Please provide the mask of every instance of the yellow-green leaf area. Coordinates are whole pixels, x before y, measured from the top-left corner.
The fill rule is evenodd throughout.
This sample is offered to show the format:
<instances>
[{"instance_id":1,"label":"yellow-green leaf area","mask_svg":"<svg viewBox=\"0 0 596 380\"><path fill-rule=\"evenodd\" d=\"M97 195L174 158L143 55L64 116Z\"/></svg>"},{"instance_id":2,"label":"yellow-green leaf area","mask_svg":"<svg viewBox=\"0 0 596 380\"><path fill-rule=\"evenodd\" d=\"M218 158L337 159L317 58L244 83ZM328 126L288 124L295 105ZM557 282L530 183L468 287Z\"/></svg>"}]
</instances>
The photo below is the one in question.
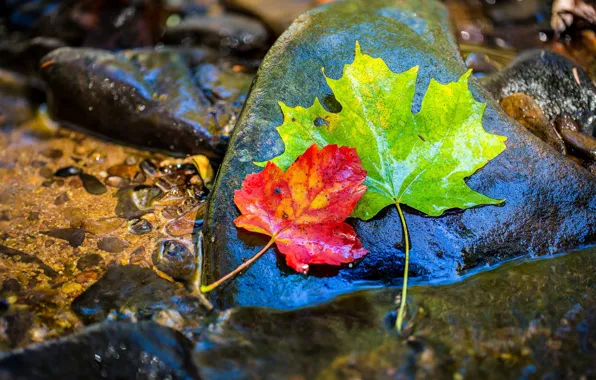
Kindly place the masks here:
<instances>
[{"instance_id":1,"label":"yellow-green leaf area","mask_svg":"<svg viewBox=\"0 0 596 380\"><path fill-rule=\"evenodd\" d=\"M469 188L464 180L504 150L506 137L486 132L481 123L486 104L475 101L468 87L469 70L458 81L445 84L432 80L423 99L420 111L415 114L411 112L418 70L418 66L398 74L391 71L382 59L363 54L357 42L354 62L345 66L340 79L325 78L342 108L338 114L325 111L317 98L311 107L290 107L280 102L284 117L283 123L277 129L285 145L285 152L271 161L285 169L314 142L321 148L329 144L336 144L355 148L368 174L365 183L369 188L351 215L367 221L386 206L398 203L407 205L428 215L439 216L446 210L454 208L464 209L485 204L497 204L503 201L491 198Z\"/></svg>"}]
</instances>

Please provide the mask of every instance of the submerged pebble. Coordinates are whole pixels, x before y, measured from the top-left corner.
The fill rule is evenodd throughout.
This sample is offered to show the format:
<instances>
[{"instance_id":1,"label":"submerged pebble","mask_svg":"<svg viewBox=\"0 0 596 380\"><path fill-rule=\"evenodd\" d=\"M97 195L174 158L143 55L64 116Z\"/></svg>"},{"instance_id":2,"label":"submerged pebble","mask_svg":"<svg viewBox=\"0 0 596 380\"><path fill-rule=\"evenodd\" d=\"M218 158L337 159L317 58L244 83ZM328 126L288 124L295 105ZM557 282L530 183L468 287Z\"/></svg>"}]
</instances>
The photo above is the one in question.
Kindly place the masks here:
<instances>
[{"instance_id":1,"label":"submerged pebble","mask_svg":"<svg viewBox=\"0 0 596 380\"><path fill-rule=\"evenodd\" d=\"M95 176L83 173L82 172L79 176L82 181L83 186L88 193L95 195L99 195L105 193L107 190L106 186L98 179Z\"/></svg>"},{"instance_id":2,"label":"submerged pebble","mask_svg":"<svg viewBox=\"0 0 596 380\"><path fill-rule=\"evenodd\" d=\"M68 177L82 174L82 170L80 168L73 166L67 166L69 167L64 167L57 170L54 174L54 176L61 177Z\"/></svg>"},{"instance_id":3,"label":"submerged pebble","mask_svg":"<svg viewBox=\"0 0 596 380\"><path fill-rule=\"evenodd\" d=\"M152 231L153 226L148 220L140 218L142 219L134 219L128 222L128 230L131 234L138 235L146 234Z\"/></svg>"},{"instance_id":4,"label":"submerged pebble","mask_svg":"<svg viewBox=\"0 0 596 380\"><path fill-rule=\"evenodd\" d=\"M82 221L81 226L84 230L93 234L103 234L112 232L119 228L124 223L124 219L116 217L107 217L109 218L93 219L86 219Z\"/></svg>"},{"instance_id":5,"label":"submerged pebble","mask_svg":"<svg viewBox=\"0 0 596 380\"><path fill-rule=\"evenodd\" d=\"M101 255L94 253L91 254L88 254L82 257L78 260L76 265L78 270L84 271L90 268L92 268L97 266L104 261Z\"/></svg>"},{"instance_id":6,"label":"submerged pebble","mask_svg":"<svg viewBox=\"0 0 596 380\"><path fill-rule=\"evenodd\" d=\"M75 248L81 246L85 239L85 231L79 228L64 228L62 229L54 229L47 231L41 231L41 233L51 237L67 241L71 246Z\"/></svg>"},{"instance_id":7,"label":"submerged pebble","mask_svg":"<svg viewBox=\"0 0 596 380\"><path fill-rule=\"evenodd\" d=\"M153 263L157 268L175 279L185 281L190 279L196 268L196 258L189 248L183 243L177 240L170 239L172 240L164 240L159 243L153 253Z\"/></svg>"},{"instance_id":8,"label":"submerged pebble","mask_svg":"<svg viewBox=\"0 0 596 380\"><path fill-rule=\"evenodd\" d=\"M108 236L100 239L97 244L98 248L104 251L112 253L119 253L126 249L130 244L126 241L114 236Z\"/></svg>"}]
</instances>

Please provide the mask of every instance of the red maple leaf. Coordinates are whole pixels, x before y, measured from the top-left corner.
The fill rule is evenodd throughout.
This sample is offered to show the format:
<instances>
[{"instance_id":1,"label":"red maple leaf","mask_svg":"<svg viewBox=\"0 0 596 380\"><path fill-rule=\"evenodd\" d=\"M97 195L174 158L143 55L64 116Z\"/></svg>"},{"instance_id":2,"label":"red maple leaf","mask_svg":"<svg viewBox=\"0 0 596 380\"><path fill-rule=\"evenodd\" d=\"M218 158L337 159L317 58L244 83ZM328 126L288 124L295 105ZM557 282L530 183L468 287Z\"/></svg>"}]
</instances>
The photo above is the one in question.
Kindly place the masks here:
<instances>
[{"instance_id":1,"label":"red maple leaf","mask_svg":"<svg viewBox=\"0 0 596 380\"><path fill-rule=\"evenodd\" d=\"M310 264L322 264L339 265L351 262L366 255L368 251L363 248L354 230L345 220L350 214L368 187L362 184L367 176L355 149L333 145L329 145L320 150L314 143L284 172L270 161L262 172L248 175L244 180L242 188L235 191L234 200L242 215L234 221L235 225L250 231L272 236L270 242L258 253L231 273L211 285L200 287L203 292L210 291L226 280L247 267L275 243L281 253L285 255L288 266L301 273L307 273Z\"/></svg>"}]
</instances>

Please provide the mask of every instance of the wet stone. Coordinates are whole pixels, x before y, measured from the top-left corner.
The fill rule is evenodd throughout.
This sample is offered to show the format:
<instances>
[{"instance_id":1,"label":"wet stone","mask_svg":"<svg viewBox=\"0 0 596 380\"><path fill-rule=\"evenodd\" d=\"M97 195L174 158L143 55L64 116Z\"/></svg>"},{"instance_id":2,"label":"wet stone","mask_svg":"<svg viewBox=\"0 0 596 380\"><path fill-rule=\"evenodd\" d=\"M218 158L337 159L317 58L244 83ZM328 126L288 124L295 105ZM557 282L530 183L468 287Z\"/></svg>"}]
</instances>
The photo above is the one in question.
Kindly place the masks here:
<instances>
[{"instance_id":1,"label":"wet stone","mask_svg":"<svg viewBox=\"0 0 596 380\"><path fill-rule=\"evenodd\" d=\"M563 139L567 144L573 151L577 152L577 155L591 160L596 160L596 138L571 129L561 129L560 133Z\"/></svg>"},{"instance_id":2,"label":"wet stone","mask_svg":"<svg viewBox=\"0 0 596 380\"><path fill-rule=\"evenodd\" d=\"M188 281L193 274L196 268L196 257L184 243L176 240L166 240L159 242L152 256L154 265L160 270L177 280Z\"/></svg>"},{"instance_id":3,"label":"wet stone","mask_svg":"<svg viewBox=\"0 0 596 380\"><path fill-rule=\"evenodd\" d=\"M596 237L596 181L584 169L550 147L506 115L498 103L504 96L521 92L533 98L549 121L565 111L575 118L591 112L596 103L591 80L576 67L579 85L574 76L574 64L546 52L532 52L518 60L525 68L506 78L493 98L474 76L469 78L469 88L476 101L486 104L482 121L484 129L507 138L505 150L465 182L472 189L493 198L507 198L503 205L477 207L465 210L451 210L440 218L430 218L408 209L404 210L412 243L410 275L420 280L453 279L464 269L481 267L522 255L546 255L593 243ZM261 65L234 130L232 138L209 199L209 209L205 216L203 284L212 283L236 268L268 242L260 236L235 227L234 221L240 213L233 201L235 190L240 188L245 177L259 170L252 162L267 161L283 153L284 145L277 129L284 121L278 102L295 106L309 106L316 98L330 104L329 88L324 76L339 79L346 65L354 61L354 43L358 41L363 53L383 60L392 72L401 73L419 66L412 108L417 113L430 80L446 83L458 80L466 68L451 32L446 10L440 2L347 0L340 2L331 2L301 15L269 51ZM351 267L318 268L321 272L304 276L287 267L273 247L241 275L207 295L218 307L229 307L244 305L295 308L357 290L364 285L401 285L404 269L404 252L394 245L403 239L399 215L395 207L388 207L371 220L350 220L363 246L371 252ZM278 5L278 1L254 1L269 6L262 11L263 16ZM226 3L243 3L247 8L253 1L234 0ZM584 118L576 118L585 129Z\"/></svg>"},{"instance_id":4,"label":"wet stone","mask_svg":"<svg viewBox=\"0 0 596 380\"><path fill-rule=\"evenodd\" d=\"M73 166L67 166L69 167L64 167L57 170L54 174L54 176L61 177L67 177L74 176L82 174L82 170L80 168Z\"/></svg>"},{"instance_id":5,"label":"wet stone","mask_svg":"<svg viewBox=\"0 0 596 380\"><path fill-rule=\"evenodd\" d=\"M195 16L187 18L177 25L166 29L164 37L164 42L171 44L187 43L205 45L222 50L224 53L228 52L249 53L262 52L266 49L268 40L268 33L262 23L255 19L246 16L235 14L224 14L217 16Z\"/></svg>"},{"instance_id":6,"label":"wet stone","mask_svg":"<svg viewBox=\"0 0 596 380\"><path fill-rule=\"evenodd\" d=\"M52 113L57 120L65 121L116 140L152 149L167 151L178 154L204 154L210 157L221 157L226 142L220 139L221 133L206 112L210 102L192 80L189 59L186 55L167 49L156 51L152 49L129 50L116 53L104 50L81 48L62 48L49 53L42 61L41 75L47 83L52 99ZM45 61L53 63L44 66Z\"/></svg>"},{"instance_id":7,"label":"wet stone","mask_svg":"<svg viewBox=\"0 0 596 380\"><path fill-rule=\"evenodd\" d=\"M151 231L153 227L151 223L147 220L145 219L134 219L128 222L128 230L131 234L138 235L146 234L150 232L152 232Z\"/></svg>"},{"instance_id":8,"label":"wet stone","mask_svg":"<svg viewBox=\"0 0 596 380\"><path fill-rule=\"evenodd\" d=\"M179 310L183 315L187 316L196 312L202 313L205 309L193 298L187 298L181 299L184 293L183 289L176 284L159 277L153 270L135 265L120 266L111 268L101 278L73 301L72 309L81 319L85 324L89 324L102 322L110 316L118 320L128 319L127 313L131 311L138 320L150 319L154 313L160 310L173 309ZM190 305L194 305L194 311L185 307Z\"/></svg>"},{"instance_id":9,"label":"wet stone","mask_svg":"<svg viewBox=\"0 0 596 380\"><path fill-rule=\"evenodd\" d=\"M157 167L151 160L145 159L139 165L141 169L147 176L151 177L155 176L156 173L158 169Z\"/></svg>"},{"instance_id":10,"label":"wet stone","mask_svg":"<svg viewBox=\"0 0 596 380\"><path fill-rule=\"evenodd\" d=\"M54 201L54 203L56 206L60 206L68 202L70 198L66 192L63 192L65 193L61 193Z\"/></svg>"},{"instance_id":11,"label":"wet stone","mask_svg":"<svg viewBox=\"0 0 596 380\"><path fill-rule=\"evenodd\" d=\"M488 77L484 85L499 100L514 93L523 93L534 99L549 121L554 122L558 115L569 115L582 126L582 132L591 135L596 125L596 87L586 72L568 59L553 52L542 50L532 50L523 53L504 69L492 76Z\"/></svg>"},{"instance_id":12,"label":"wet stone","mask_svg":"<svg viewBox=\"0 0 596 380\"><path fill-rule=\"evenodd\" d=\"M88 193L95 195L99 195L105 193L107 190L106 186L98 179L95 176L83 173L78 176L82 179L83 186Z\"/></svg>"},{"instance_id":13,"label":"wet stone","mask_svg":"<svg viewBox=\"0 0 596 380\"><path fill-rule=\"evenodd\" d=\"M117 215L126 219L138 218L153 211L153 202L157 199L162 196L163 192L157 187L151 186L135 186L133 187L126 187L118 190L114 195L118 200L117 206L115 211Z\"/></svg>"},{"instance_id":14,"label":"wet stone","mask_svg":"<svg viewBox=\"0 0 596 380\"><path fill-rule=\"evenodd\" d=\"M77 334L43 345L4 356L0 361L0 368L2 368L2 378L7 380L24 378L33 379L132 379L143 378L180 380L198 378L198 371L191 359L192 343L179 332L152 322L130 323L109 323L91 327Z\"/></svg>"},{"instance_id":15,"label":"wet stone","mask_svg":"<svg viewBox=\"0 0 596 380\"><path fill-rule=\"evenodd\" d=\"M111 176L107 178L105 182L106 184L107 185L112 187L121 188L129 186L130 182L130 180L122 177L112 176Z\"/></svg>"},{"instance_id":16,"label":"wet stone","mask_svg":"<svg viewBox=\"0 0 596 380\"><path fill-rule=\"evenodd\" d=\"M85 231L79 228L66 228L62 229L55 229L47 231L41 231L41 233L54 238L63 240L67 241L71 246L75 248L81 246L85 239Z\"/></svg>"},{"instance_id":17,"label":"wet stone","mask_svg":"<svg viewBox=\"0 0 596 380\"><path fill-rule=\"evenodd\" d=\"M98 254L94 253L92 254L88 254L82 257L78 260L76 265L78 270L84 271L91 268L98 266L103 262L103 258Z\"/></svg>"},{"instance_id":18,"label":"wet stone","mask_svg":"<svg viewBox=\"0 0 596 380\"><path fill-rule=\"evenodd\" d=\"M125 250L130 244L126 241L114 236L108 236L100 239L97 244L98 248L104 251L112 253L119 253Z\"/></svg>"},{"instance_id":19,"label":"wet stone","mask_svg":"<svg viewBox=\"0 0 596 380\"><path fill-rule=\"evenodd\" d=\"M535 135L555 148L562 154L566 154L565 142L561 139L555 130L553 123L549 123L542 111L535 101L527 95L522 93L515 93L505 97L501 100L500 104L503 109L508 115L516 120Z\"/></svg>"}]
</instances>

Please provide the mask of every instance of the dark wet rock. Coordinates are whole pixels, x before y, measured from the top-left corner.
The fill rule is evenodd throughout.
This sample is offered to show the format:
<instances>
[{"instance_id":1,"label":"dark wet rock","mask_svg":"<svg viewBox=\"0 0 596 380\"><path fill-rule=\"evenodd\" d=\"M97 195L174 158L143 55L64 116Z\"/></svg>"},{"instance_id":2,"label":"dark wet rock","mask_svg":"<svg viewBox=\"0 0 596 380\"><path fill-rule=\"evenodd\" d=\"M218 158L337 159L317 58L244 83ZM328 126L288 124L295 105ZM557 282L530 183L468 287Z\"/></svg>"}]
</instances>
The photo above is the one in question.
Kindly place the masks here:
<instances>
[{"instance_id":1,"label":"dark wet rock","mask_svg":"<svg viewBox=\"0 0 596 380\"><path fill-rule=\"evenodd\" d=\"M560 133L563 139L568 146L580 156L584 157L591 160L596 160L596 138L586 134L576 131L569 129L561 129Z\"/></svg>"},{"instance_id":2,"label":"dark wet rock","mask_svg":"<svg viewBox=\"0 0 596 380\"><path fill-rule=\"evenodd\" d=\"M217 16L194 16L186 18L176 26L166 28L163 40L166 44L174 45L187 44L206 46L220 49L225 53L233 52L246 54L247 53L257 53L266 51L269 36L267 31L260 21L242 15L225 13Z\"/></svg>"},{"instance_id":3,"label":"dark wet rock","mask_svg":"<svg viewBox=\"0 0 596 380\"><path fill-rule=\"evenodd\" d=\"M283 33L298 16L313 7L314 3L310 0L225 0L224 3L229 9L253 15L261 19L277 36Z\"/></svg>"},{"instance_id":4,"label":"dark wet rock","mask_svg":"<svg viewBox=\"0 0 596 380\"><path fill-rule=\"evenodd\" d=\"M153 203L164 194L158 187L152 186L136 186L123 188L118 191L113 195L119 199L115 210L116 215L127 219L138 218L153 211Z\"/></svg>"},{"instance_id":5,"label":"dark wet rock","mask_svg":"<svg viewBox=\"0 0 596 380\"><path fill-rule=\"evenodd\" d=\"M97 247L102 250L107 252L114 253L118 253L123 251L129 246L128 242L124 240L114 236L107 236L100 239L97 243Z\"/></svg>"},{"instance_id":6,"label":"dark wet rock","mask_svg":"<svg viewBox=\"0 0 596 380\"><path fill-rule=\"evenodd\" d=\"M105 193L107 190L106 186L96 177L92 175L83 173L78 176L82 179L83 186L88 193L95 195L99 195Z\"/></svg>"},{"instance_id":7,"label":"dark wet rock","mask_svg":"<svg viewBox=\"0 0 596 380\"><path fill-rule=\"evenodd\" d=\"M84 256L77 260L77 264L76 265L78 270L84 271L97 266L101 264L103 261L103 259L100 254L92 253Z\"/></svg>"},{"instance_id":8,"label":"dark wet rock","mask_svg":"<svg viewBox=\"0 0 596 380\"><path fill-rule=\"evenodd\" d=\"M151 177L155 176L155 175L157 171L157 167L151 160L145 159L139 165L142 170L147 176Z\"/></svg>"},{"instance_id":9,"label":"dark wet rock","mask_svg":"<svg viewBox=\"0 0 596 380\"><path fill-rule=\"evenodd\" d=\"M144 219L134 219L128 222L128 230L131 234L138 235L146 234L152 231L153 226L152 225L148 220Z\"/></svg>"},{"instance_id":10,"label":"dark wet rock","mask_svg":"<svg viewBox=\"0 0 596 380\"><path fill-rule=\"evenodd\" d=\"M199 85L208 96L232 102L234 106L241 107L249 90L253 79L253 75L238 71L234 71L231 67L227 66L219 67L209 62L198 67L196 71L195 76Z\"/></svg>"},{"instance_id":11,"label":"dark wet rock","mask_svg":"<svg viewBox=\"0 0 596 380\"><path fill-rule=\"evenodd\" d=\"M141 50L116 53L90 49L61 48L47 55L41 64L48 63L42 70L43 77L48 83L52 101L50 107L55 118L127 143L175 153L194 154L199 153L216 158L222 151L220 132L208 115L209 100L193 83L191 71L184 56L170 50L158 51Z\"/></svg>"},{"instance_id":12,"label":"dark wet rock","mask_svg":"<svg viewBox=\"0 0 596 380\"><path fill-rule=\"evenodd\" d=\"M85 324L99 323L109 317L115 319L129 319L131 314L138 320L151 319L155 313L165 310L176 310L186 318L198 318L205 313L205 309L195 297L185 295L182 288L158 276L153 270L134 265L110 268L104 276L73 301L72 308Z\"/></svg>"},{"instance_id":13,"label":"dark wet rock","mask_svg":"<svg viewBox=\"0 0 596 380\"><path fill-rule=\"evenodd\" d=\"M172 329L158 325L152 322L132 323L118 322L120 323L107 323L91 327L77 334L58 340L31 346L3 357L0 361L0 379L11 379L134 379L138 378L157 379L188 379L197 378L198 371L191 359L192 343L181 334Z\"/></svg>"},{"instance_id":14,"label":"dark wet rock","mask_svg":"<svg viewBox=\"0 0 596 380\"><path fill-rule=\"evenodd\" d=\"M189 280L194 273L197 261L194 253L189 248L187 245L180 241L174 240L164 240L159 242L152 255L153 262L156 267L173 278L184 281Z\"/></svg>"},{"instance_id":15,"label":"dark wet rock","mask_svg":"<svg viewBox=\"0 0 596 380\"><path fill-rule=\"evenodd\" d=\"M22 287L18 280L14 278L8 278L2 282L2 286L0 290L0 294L4 295L17 293L21 291Z\"/></svg>"},{"instance_id":16,"label":"dark wet rock","mask_svg":"<svg viewBox=\"0 0 596 380\"><path fill-rule=\"evenodd\" d=\"M533 50L522 54L517 58L506 68L483 82L488 90L499 100L514 93L523 93L533 98L544 113L550 122L554 122L557 116L565 114L570 116L581 124L583 132L591 135L596 127L596 87L585 71L566 58L552 52L541 50Z\"/></svg>"},{"instance_id":17,"label":"dark wet rock","mask_svg":"<svg viewBox=\"0 0 596 380\"><path fill-rule=\"evenodd\" d=\"M40 231L45 235L58 239L64 240L68 242L72 247L78 247L82 245L85 239L85 230L78 228L64 228L60 229L54 229L47 231Z\"/></svg>"},{"instance_id":18,"label":"dark wet rock","mask_svg":"<svg viewBox=\"0 0 596 380\"><path fill-rule=\"evenodd\" d=\"M575 131L579 131L582 129L581 128L575 120L568 115L559 115L555 120L555 125L557 130L567 129Z\"/></svg>"},{"instance_id":19,"label":"dark wet rock","mask_svg":"<svg viewBox=\"0 0 596 380\"><path fill-rule=\"evenodd\" d=\"M566 154L566 149L564 141L557 133L553 124L548 121L540 108L532 98L525 94L519 93L514 93L503 98L500 103L502 108L505 113L516 120L535 135L555 148L562 154Z\"/></svg>"},{"instance_id":20,"label":"dark wet rock","mask_svg":"<svg viewBox=\"0 0 596 380\"><path fill-rule=\"evenodd\" d=\"M322 64L328 77L340 78L344 65L353 61L355 40L359 41L364 53L383 59L393 72L402 72L420 64L413 109L416 113L431 77L442 83L457 80L466 69L451 36L444 8L436 3L410 1L408 5L397 5L392 1L363 1L352 0L323 6L304 15L276 42L263 62L239 120L211 196L205 227L205 265L202 283L210 283L233 270L267 243L266 237L236 229L233 220L240 214L233 202L233 194L248 174L262 170L251 163L269 159L282 153L285 148L275 128L282 123L282 113L277 102L308 108L317 96L329 109L337 109L321 71ZM529 254L540 255L564 251L596 240L596 180L576 164L565 158L517 123L513 123L475 78L470 78L470 89L477 100L488 103L482 123L487 131L508 137L507 149L467 181L471 188L491 197L507 199L504 205L479 207L463 211L454 210L439 218L429 218L406 208L406 217L412 241L410 276L420 280L454 278L460 270L498 262L512 257ZM394 243L402 241L402 230L396 208L390 206L369 222L351 221L369 254L351 267L313 267L307 276L296 273L287 267L272 248L244 273L209 295L219 305L264 305L287 308L308 304L368 285L399 283L403 274L404 252Z\"/></svg>"},{"instance_id":21,"label":"dark wet rock","mask_svg":"<svg viewBox=\"0 0 596 380\"><path fill-rule=\"evenodd\" d=\"M82 170L80 168L73 166L67 166L69 167L64 167L57 170L54 174L54 176L61 177L67 177L74 176L82 174Z\"/></svg>"}]
</instances>

